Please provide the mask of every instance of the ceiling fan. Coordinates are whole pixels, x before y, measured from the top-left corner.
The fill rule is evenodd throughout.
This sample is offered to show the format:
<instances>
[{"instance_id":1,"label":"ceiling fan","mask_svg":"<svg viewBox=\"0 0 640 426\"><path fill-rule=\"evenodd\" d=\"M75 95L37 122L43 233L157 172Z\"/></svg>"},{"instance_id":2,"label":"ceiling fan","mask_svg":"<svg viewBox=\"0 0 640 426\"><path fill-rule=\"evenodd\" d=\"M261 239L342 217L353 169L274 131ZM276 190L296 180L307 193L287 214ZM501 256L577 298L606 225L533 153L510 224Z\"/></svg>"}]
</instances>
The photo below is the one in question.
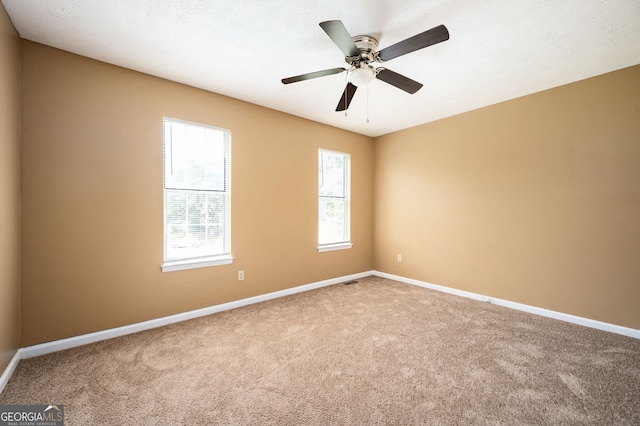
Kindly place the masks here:
<instances>
[{"instance_id":1,"label":"ceiling fan","mask_svg":"<svg viewBox=\"0 0 640 426\"><path fill-rule=\"evenodd\" d=\"M365 87L374 77L411 94L417 92L423 85L416 81L383 67L372 67L373 62L383 63L392 59L449 39L449 33L445 25L440 25L378 51L378 39L368 35L351 36L340 20L332 20L319 23L320 26L343 53L350 68L334 68L300 75L282 79L282 84L288 84L340 73L347 71L347 85L337 106L335 111L343 111L347 110L358 87Z\"/></svg>"}]
</instances>

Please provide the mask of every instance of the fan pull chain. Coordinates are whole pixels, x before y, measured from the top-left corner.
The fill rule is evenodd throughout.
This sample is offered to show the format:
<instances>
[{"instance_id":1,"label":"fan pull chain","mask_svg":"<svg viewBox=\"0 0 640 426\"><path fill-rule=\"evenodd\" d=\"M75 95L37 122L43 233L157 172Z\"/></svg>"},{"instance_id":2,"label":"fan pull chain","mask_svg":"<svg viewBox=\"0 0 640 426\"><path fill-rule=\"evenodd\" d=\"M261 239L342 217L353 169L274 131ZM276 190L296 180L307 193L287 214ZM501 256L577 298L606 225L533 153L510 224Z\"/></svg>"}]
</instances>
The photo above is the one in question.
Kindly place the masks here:
<instances>
[{"instance_id":1,"label":"fan pull chain","mask_svg":"<svg viewBox=\"0 0 640 426\"><path fill-rule=\"evenodd\" d=\"M367 89L366 100L367 104L366 106L367 110L366 119L366 123L369 123L369 85L367 85Z\"/></svg>"}]
</instances>

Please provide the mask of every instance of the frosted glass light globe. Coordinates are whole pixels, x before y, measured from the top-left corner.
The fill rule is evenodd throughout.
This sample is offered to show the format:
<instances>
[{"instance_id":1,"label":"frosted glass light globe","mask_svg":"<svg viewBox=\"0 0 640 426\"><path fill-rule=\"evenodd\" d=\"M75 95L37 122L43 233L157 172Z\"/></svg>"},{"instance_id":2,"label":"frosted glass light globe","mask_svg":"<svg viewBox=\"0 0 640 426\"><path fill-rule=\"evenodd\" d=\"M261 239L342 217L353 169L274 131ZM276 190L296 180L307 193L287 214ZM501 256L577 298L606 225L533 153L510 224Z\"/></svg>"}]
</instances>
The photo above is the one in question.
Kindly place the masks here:
<instances>
[{"instance_id":1,"label":"frosted glass light globe","mask_svg":"<svg viewBox=\"0 0 640 426\"><path fill-rule=\"evenodd\" d=\"M360 67L353 70L349 72L349 81L357 87L362 87L368 85L375 76L375 72L373 68L369 66L364 67Z\"/></svg>"}]
</instances>

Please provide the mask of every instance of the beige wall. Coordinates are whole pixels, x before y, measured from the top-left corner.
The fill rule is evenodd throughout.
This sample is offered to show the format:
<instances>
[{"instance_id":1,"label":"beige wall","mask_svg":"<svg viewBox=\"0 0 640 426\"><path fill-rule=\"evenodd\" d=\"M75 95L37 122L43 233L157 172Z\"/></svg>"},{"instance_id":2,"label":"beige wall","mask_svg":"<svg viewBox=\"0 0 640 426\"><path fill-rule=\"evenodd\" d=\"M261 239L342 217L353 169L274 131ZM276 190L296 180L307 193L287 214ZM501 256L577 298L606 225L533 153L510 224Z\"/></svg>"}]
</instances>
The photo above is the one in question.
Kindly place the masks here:
<instances>
[{"instance_id":1,"label":"beige wall","mask_svg":"<svg viewBox=\"0 0 640 426\"><path fill-rule=\"evenodd\" d=\"M129 324L336 277L372 269L373 144L372 139L243 102L49 48L23 40L23 152L22 156L23 250L22 346L29 345ZM164 273L160 269L163 257L162 116L167 116L232 129L232 251L236 261L231 265ZM352 157L352 250L317 253L317 151L319 147L349 152ZM246 281L237 282L237 270L245 270Z\"/></svg>"},{"instance_id":2,"label":"beige wall","mask_svg":"<svg viewBox=\"0 0 640 426\"><path fill-rule=\"evenodd\" d=\"M375 268L385 272L638 329L640 320L640 66L626 69L381 137L375 140ZM404 262L397 264L396 255L402 253Z\"/></svg>"},{"instance_id":3,"label":"beige wall","mask_svg":"<svg viewBox=\"0 0 640 426\"><path fill-rule=\"evenodd\" d=\"M631 68L374 139L343 131L246 103L24 41L22 45L23 116L22 175L22 346L124 325L375 268L385 272L640 329L640 293L640 67ZM162 119L164 115L232 129L232 250L236 259L233 265L162 274ZM316 253L316 155L319 147L351 152L353 165L353 250ZM247 280L238 283L235 276L242 268ZM396 254L403 254L404 263L396 263ZM8 288L17 299L17 284Z\"/></svg>"},{"instance_id":4,"label":"beige wall","mask_svg":"<svg viewBox=\"0 0 640 426\"><path fill-rule=\"evenodd\" d=\"M20 56L19 52L20 40L3 6L0 3L0 179L0 374L2 373L19 347L20 289Z\"/></svg>"}]
</instances>

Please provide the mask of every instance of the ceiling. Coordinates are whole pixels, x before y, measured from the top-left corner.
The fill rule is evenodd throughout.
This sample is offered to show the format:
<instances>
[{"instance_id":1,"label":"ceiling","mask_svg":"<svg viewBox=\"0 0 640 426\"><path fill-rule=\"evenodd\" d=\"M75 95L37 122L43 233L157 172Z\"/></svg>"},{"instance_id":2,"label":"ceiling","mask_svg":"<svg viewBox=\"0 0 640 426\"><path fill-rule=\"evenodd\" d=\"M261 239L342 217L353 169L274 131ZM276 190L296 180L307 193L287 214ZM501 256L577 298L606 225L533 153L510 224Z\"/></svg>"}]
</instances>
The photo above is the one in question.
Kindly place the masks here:
<instances>
[{"instance_id":1,"label":"ceiling","mask_svg":"<svg viewBox=\"0 0 640 426\"><path fill-rule=\"evenodd\" d=\"M1 0L22 38L95 59L218 93L351 131L374 137L640 63L640 0L375 0L311 0L303 1L281 0ZM379 40L379 50L443 23L449 29L449 40L385 62L384 67L425 84L413 96L377 79L366 88L358 90L346 114L334 111L347 82L345 73L284 85L281 78L337 67L348 67L342 53L318 24L322 21L340 19L351 35L369 34Z\"/></svg>"}]
</instances>

